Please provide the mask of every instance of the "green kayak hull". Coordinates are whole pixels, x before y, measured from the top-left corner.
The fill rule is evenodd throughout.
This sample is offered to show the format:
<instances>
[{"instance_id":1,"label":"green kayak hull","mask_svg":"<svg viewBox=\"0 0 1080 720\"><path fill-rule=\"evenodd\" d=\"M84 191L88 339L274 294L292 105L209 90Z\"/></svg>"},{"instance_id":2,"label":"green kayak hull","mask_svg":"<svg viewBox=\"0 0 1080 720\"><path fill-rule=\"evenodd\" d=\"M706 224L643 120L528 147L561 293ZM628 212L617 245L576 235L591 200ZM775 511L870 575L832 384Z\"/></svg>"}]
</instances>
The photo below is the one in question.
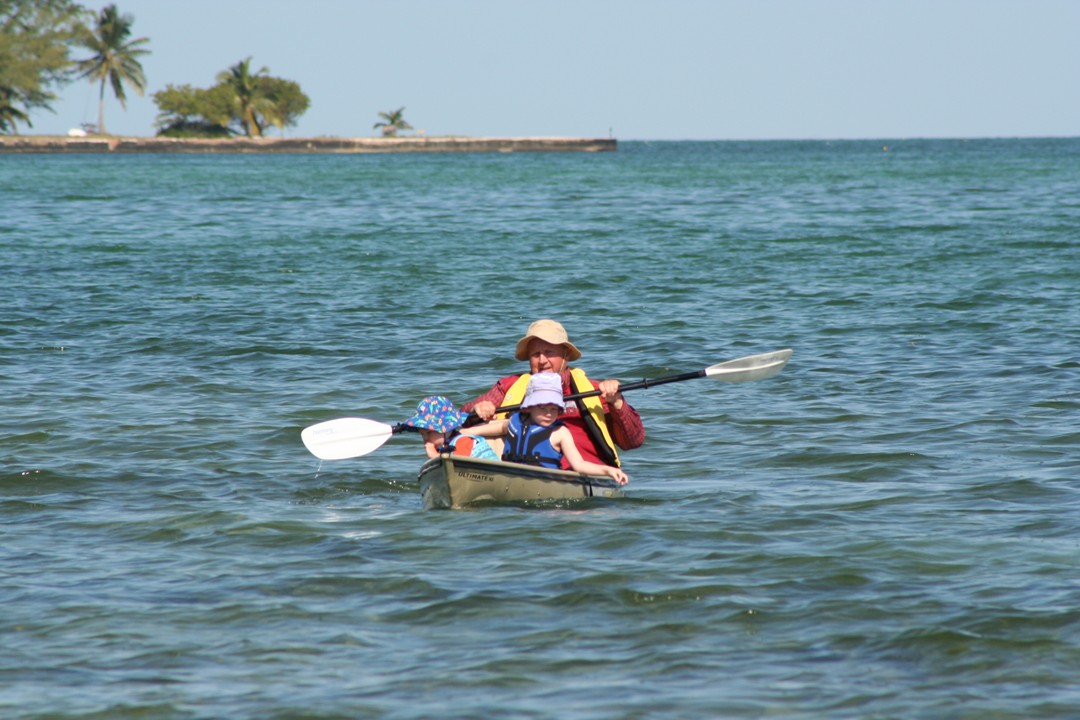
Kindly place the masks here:
<instances>
[{"instance_id":1,"label":"green kayak hull","mask_svg":"<svg viewBox=\"0 0 1080 720\"><path fill-rule=\"evenodd\" d=\"M475 503L522 503L557 500L579 500L591 498L613 498L621 495L620 486L608 476L594 476L521 464L450 455L443 455L426 462L421 468L418 476L424 509L459 509Z\"/></svg>"}]
</instances>

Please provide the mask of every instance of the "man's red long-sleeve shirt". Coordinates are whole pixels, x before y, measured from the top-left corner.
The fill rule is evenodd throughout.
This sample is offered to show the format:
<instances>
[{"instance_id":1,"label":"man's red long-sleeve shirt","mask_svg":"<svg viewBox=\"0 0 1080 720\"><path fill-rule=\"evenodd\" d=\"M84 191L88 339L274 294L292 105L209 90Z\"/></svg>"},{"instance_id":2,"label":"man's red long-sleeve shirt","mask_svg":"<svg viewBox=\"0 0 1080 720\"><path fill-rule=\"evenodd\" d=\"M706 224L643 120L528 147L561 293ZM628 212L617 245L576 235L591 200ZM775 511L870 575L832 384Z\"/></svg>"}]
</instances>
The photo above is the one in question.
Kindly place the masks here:
<instances>
[{"instance_id":1,"label":"man's red long-sleeve shirt","mask_svg":"<svg viewBox=\"0 0 1080 720\"><path fill-rule=\"evenodd\" d=\"M638 413L623 397L623 407L617 410L604 401L603 406L612 439L620 449L629 450L642 446L645 438L645 429ZM570 430L579 451L585 460L603 464L589 435L575 403L569 402L560 418ZM521 375L503 377L489 390L461 407L462 412L470 412L478 402L490 401L498 408L502 403L508 391ZM561 374L564 395L571 394L568 369ZM594 389L598 389L597 383L589 379ZM569 467L564 457L563 463L564 469Z\"/></svg>"}]
</instances>

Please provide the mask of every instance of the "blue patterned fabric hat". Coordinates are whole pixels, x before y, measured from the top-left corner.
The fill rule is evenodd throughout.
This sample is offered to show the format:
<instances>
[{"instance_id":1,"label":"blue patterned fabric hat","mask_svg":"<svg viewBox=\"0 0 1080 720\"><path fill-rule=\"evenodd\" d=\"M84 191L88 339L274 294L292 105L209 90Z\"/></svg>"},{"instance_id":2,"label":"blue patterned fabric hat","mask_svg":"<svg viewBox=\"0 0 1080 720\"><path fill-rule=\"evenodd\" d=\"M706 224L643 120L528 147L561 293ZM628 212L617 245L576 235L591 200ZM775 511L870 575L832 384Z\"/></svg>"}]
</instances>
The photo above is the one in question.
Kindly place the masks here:
<instances>
[{"instance_id":1,"label":"blue patterned fabric hat","mask_svg":"<svg viewBox=\"0 0 1080 720\"><path fill-rule=\"evenodd\" d=\"M554 404L565 410L562 379L559 374L552 372L541 372L531 376L528 382L523 402L521 404L522 409L538 405Z\"/></svg>"},{"instance_id":2,"label":"blue patterned fabric hat","mask_svg":"<svg viewBox=\"0 0 1080 720\"><path fill-rule=\"evenodd\" d=\"M405 425L412 427L446 433L458 428L463 424L466 417L464 413L457 411L451 401L443 396L428 396L418 404L415 415L406 421Z\"/></svg>"}]
</instances>

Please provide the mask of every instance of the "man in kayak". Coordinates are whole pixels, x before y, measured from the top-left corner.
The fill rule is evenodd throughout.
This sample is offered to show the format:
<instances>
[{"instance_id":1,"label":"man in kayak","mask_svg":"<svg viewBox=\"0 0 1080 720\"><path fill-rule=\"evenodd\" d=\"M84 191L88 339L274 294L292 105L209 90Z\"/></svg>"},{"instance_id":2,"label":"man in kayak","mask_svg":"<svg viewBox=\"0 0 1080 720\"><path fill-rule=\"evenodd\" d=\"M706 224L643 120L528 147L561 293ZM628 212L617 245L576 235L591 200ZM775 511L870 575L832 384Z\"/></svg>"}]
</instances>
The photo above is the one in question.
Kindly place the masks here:
<instances>
[{"instance_id":1,"label":"man in kayak","mask_svg":"<svg viewBox=\"0 0 1080 720\"><path fill-rule=\"evenodd\" d=\"M619 381L614 379L594 382L579 368L571 368L569 363L581 357L581 352L569 339L563 326L550 318L533 322L515 347L515 359L529 362L529 373L500 378L490 390L462 406L462 412L474 412L481 420L505 419L505 414L497 414L497 407L515 405L522 403L530 375L541 372L555 372L561 377L564 395L600 389L601 396L578 399L567 405L560 417L570 431L584 460L619 468L618 449L629 450L641 446L645 438L645 431L639 413L625 401L619 390ZM563 468L569 467L564 459Z\"/></svg>"},{"instance_id":2,"label":"man in kayak","mask_svg":"<svg viewBox=\"0 0 1080 720\"><path fill-rule=\"evenodd\" d=\"M606 475L622 485L628 482L627 474L619 468L585 460L576 446L574 438L564 422L558 418L565 408L561 377L555 372L540 372L531 375L520 409L507 419L490 421L482 425L471 427L469 432L479 437L502 438L505 442L501 460L558 469L566 465L575 472L596 475Z\"/></svg>"}]
</instances>

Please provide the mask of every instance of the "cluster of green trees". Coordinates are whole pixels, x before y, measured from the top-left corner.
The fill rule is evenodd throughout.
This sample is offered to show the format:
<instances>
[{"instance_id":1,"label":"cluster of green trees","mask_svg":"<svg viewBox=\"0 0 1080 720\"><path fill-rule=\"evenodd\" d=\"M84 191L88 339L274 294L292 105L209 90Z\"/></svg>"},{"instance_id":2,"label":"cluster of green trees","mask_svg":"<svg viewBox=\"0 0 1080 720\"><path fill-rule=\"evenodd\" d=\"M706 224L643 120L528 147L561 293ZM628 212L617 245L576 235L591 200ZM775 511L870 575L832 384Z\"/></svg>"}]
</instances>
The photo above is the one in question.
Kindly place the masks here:
<instances>
[{"instance_id":1,"label":"cluster of green trees","mask_svg":"<svg viewBox=\"0 0 1080 720\"><path fill-rule=\"evenodd\" d=\"M126 87L142 95L147 83L139 58L149 53L147 37L132 38L133 18L110 4L96 14L71 0L0 0L0 132L17 132L19 122L31 127L30 113L38 109L50 110L58 88L79 78L99 84L99 111L97 133L106 134L104 111L106 84L126 110ZM254 73L250 72L250 57L219 75L218 84L208 90L170 86L153 96L160 110L157 122L161 134L187 136L221 136L242 132L249 136L260 136L266 127L293 125L311 102L295 82L269 76L265 67ZM71 57L82 50L84 57Z\"/></svg>"},{"instance_id":2,"label":"cluster of green trees","mask_svg":"<svg viewBox=\"0 0 1080 720\"><path fill-rule=\"evenodd\" d=\"M100 83L99 131L104 132L104 87L109 84L122 107L126 107L125 84L142 94L145 87L145 79L139 57L149 52L141 46L149 41L145 38L130 39L133 20L130 15L121 15L114 5L108 5L97 15L71 0L0 0L0 132L16 132L20 122L32 127L30 113L38 109L51 109L51 103L56 100L55 89L78 78ZM71 50L88 52L88 56L75 59L70 58Z\"/></svg>"},{"instance_id":3,"label":"cluster of green trees","mask_svg":"<svg viewBox=\"0 0 1080 720\"><path fill-rule=\"evenodd\" d=\"M295 125L297 120L308 108L310 101L295 82L270 76L266 67L252 73L250 66L251 58L249 57L217 75L217 85L207 89L194 88L189 85L176 86L170 85L152 96L159 109L158 123L159 134L174 137L222 137L232 135L237 128L249 137L259 137L268 126L282 127Z\"/></svg>"},{"instance_id":4,"label":"cluster of green trees","mask_svg":"<svg viewBox=\"0 0 1080 720\"><path fill-rule=\"evenodd\" d=\"M38 109L51 110L58 88L79 78L99 84L99 113L96 131L106 135L104 111L106 84L126 110L126 87L142 95L147 83L139 58L149 53L147 37L132 38L133 16L120 13L112 3L96 14L72 0L0 0L0 133L17 132L19 122L31 128L30 114ZM184 85L170 85L152 95L160 113L155 121L161 135L180 137L222 137L240 133L253 137L261 136L266 128L294 126L311 103L296 82L270 76L266 67L252 72L250 56L219 74L215 85L205 89ZM385 136L395 136L399 131L412 129L401 109L379 113L381 120L374 125ZM85 56L72 57L73 51Z\"/></svg>"}]
</instances>

